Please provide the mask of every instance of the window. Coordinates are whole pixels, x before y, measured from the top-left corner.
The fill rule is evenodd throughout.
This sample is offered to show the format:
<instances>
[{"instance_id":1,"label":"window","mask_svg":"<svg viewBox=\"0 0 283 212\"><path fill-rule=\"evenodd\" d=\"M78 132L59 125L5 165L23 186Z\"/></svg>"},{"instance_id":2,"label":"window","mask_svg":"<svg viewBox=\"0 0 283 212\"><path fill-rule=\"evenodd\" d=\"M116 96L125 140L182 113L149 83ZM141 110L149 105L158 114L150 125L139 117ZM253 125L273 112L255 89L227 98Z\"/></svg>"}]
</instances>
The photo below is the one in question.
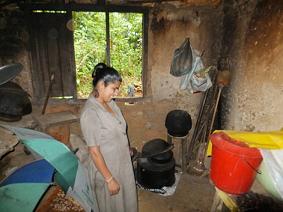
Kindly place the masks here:
<instances>
[{"instance_id":1,"label":"window","mask_svg":"<svg viewBox=\"0 0 283 212\"><path fill-rule=\"evenodd\" d=\"M73 12L74 28L74 45L75 53L76 73L77 95L78 98L86 98L92 89L91 78L91 74L94 67L98 62L103 62L117 69L122 76L123 80L120 92L120 98L131 97L142 97L144 93L143 78L144 69L146 60L143 59L145 52L145 40L144 26L145 14L141 12L126 12Z\"/></svg>"}]
</instances>

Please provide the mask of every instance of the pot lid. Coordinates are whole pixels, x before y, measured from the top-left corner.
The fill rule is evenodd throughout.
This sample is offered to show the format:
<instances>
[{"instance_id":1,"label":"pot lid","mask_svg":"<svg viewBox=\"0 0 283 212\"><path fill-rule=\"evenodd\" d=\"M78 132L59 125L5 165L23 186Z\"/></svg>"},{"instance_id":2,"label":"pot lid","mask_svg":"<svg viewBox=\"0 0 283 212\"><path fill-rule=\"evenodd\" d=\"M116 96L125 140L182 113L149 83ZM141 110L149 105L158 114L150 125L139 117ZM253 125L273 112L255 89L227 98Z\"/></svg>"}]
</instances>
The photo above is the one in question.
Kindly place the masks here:
<instances>
[{"instance_id":1,"label":"pot lid","mask_svg":"<svg viewBox=\"0 0 283 212\"><path fill-rule=\"evenodd\" d=\"M171 160L173 156L173 152L171 150L171 145L167 142L161 139L155 139L151 140L144 145L142 149L142 157L146 157L149 158L155 162L167 162Z\"/></svg>"},{"instance_id":2,"label":"pot lid","mask_svg":"<svg viewBox=\"0 0 283 212\"><path fill-rule=\"evenodd\" d=\"M176 137L183 137L187 135L192 126L192 122L191 117L189 113L183 110L172 110L167 114L165 122L165 126L167 129L169 135Z\"/></svg>"},{"instance_id":3,"label":"pot lid","mask_svg":"<svg viewBox=\"0 0 283 212\"><path fill-rule=\"evenodd\" d=\"M23 65L19 63L14 63L16 64L11 64L0 67L0 85L1 85L9 81L15 77L23 68Z\"/></svg>"}]
</instances>

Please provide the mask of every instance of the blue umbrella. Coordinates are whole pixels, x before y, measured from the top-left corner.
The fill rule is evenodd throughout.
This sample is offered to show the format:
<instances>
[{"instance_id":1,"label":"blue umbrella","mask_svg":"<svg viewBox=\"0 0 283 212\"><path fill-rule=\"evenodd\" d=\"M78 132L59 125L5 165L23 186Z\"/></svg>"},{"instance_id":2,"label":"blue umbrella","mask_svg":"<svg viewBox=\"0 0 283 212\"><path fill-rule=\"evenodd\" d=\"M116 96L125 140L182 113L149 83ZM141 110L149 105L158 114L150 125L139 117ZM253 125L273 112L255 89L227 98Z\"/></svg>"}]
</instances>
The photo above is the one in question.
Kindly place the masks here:
<instances>
[{"instance_id":1,"label":"blue umbrella","mask_svg":"<svg viewBox=\"0 0 283 212\"><path fill-rule=\"evenodd\" d=\"M46 160L42 159L40 160L34 161L19 168L7 177L0 183L0 187L3 186L10 184L17 183L51 183L53 179L54 171L54 169Z\"/></svg>"}]
</instances>

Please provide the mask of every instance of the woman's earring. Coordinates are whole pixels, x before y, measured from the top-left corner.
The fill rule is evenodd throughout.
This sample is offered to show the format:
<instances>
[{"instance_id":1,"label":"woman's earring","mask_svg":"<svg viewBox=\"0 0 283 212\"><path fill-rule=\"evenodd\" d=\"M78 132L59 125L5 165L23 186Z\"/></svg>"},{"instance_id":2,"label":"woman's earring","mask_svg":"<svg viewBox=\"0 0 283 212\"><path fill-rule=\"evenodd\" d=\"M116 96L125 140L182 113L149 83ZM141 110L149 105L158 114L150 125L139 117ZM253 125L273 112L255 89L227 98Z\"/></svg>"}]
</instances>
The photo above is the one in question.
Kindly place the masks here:
<instances>
[{"instance_id":1,"label":"woman's earring","mask_svg":"<svg viewBox=\"0 0 283 212\"><path fill-rule=\"evenodd\" d=\"M96 88L95 90L94 88L94 95L96 98L99 97L99 93Z\"/></svg>"}]
</instances>

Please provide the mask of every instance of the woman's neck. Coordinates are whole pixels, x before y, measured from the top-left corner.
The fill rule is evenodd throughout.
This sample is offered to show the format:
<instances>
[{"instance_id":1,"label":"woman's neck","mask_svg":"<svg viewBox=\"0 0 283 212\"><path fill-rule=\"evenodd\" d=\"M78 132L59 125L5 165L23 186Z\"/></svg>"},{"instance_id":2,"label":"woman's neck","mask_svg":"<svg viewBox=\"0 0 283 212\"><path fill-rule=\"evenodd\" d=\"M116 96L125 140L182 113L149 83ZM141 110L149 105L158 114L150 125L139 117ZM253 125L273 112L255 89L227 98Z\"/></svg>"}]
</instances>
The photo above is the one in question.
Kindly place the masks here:
<instances>
[{"instance_id":1,"label":"woman's neck","mask_svg":"<svg viewBox=\"0 0 283 212\"><path fill-rule=\"evenodd\" d=\"M107 102L102 99L98 97L95 97L96 99L103 107L105 109L110 113L113 115L115 115L114 111L112 109L109 105L108 102Z\"/></svg>"}]
</instances>

